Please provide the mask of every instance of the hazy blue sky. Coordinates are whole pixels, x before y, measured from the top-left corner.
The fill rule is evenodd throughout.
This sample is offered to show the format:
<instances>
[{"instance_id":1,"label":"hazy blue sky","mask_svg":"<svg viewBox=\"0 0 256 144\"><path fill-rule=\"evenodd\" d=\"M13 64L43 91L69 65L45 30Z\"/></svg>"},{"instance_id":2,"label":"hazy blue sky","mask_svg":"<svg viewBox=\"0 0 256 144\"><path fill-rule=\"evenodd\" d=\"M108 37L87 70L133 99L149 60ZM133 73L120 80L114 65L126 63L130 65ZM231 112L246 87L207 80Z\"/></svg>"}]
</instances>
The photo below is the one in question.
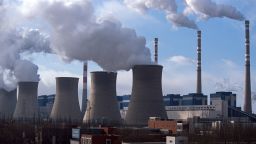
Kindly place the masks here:
<instances>
[{"instance_id":1,"label":"hazy blue sky","mask_svg":"<svg viewBox=\"0 0 256 144\"><path fill-rule=\"evenodd\" d=\"M159 64L164 65L163 76L163 90L164 94L171 93L176 93L185 94L195 92L196 81L196 67L195 63L197 42L196 38L196 30L182 27L175 27L172 23L167 20L163 11L154 9L150 9L145 13L139 13L128 7L124 4L122 0L92 0L97 17L110 16L120 21L124 27L135 29L138 35L145 37L147 42L147 46L153 54L153 41L154 37L159 37ZM197 16L191 14L189 18L195 21L202 33L202 74L203 92L208 95L213 92L220 91L231 90L237 93L238 106L242 106L243 102L244 72L244 53L245 49L244 38L244 22L226 18L217 18L201 19ZM77 61L69 63L62 62L56 55L37 54L23 56L30 59L39 66L39 72L41 79L39 89L39 94L48 94L55 93L55 76L73 76L82 77L82 63ZM256 56L255 58L256 34L255 25L256 19L256 0L212 0L219 4L225 4L233 6L243 13L245 17L251 21L251 55L252 91L256 94ZM129 94L131 91L132 80L131 71L118 71L117 91L118 95ZM31 23L25 25L35 28L47 29L47 26L38 25L37 23L42 23L41 20L37 20L35 24ZM99 66L92 62L89 62L89 71L102 70ZM177 0L178 12L182 13L184 9L184 1ZM256 112L255 100L253 102L253 111ZM80 79L80 95L81 93L81 85L82 79Z\"/></svg>"}]
</instances>

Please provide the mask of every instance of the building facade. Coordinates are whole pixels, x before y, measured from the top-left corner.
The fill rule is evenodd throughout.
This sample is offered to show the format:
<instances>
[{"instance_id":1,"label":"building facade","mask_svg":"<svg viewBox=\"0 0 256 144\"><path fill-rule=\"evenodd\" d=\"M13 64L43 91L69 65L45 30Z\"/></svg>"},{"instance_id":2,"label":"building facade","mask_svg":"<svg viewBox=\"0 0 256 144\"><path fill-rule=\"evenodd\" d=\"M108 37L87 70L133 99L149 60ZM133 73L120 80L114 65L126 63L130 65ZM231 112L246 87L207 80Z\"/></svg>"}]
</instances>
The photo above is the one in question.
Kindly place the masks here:
<instances>
[{"instance_id":1,"label":"building facade","mask_svg":"<svg viewBox=\"0 0 256 144\"><path fill-rule=\"evenodd\" d=\"M41 118L48 118L51 112L54 102L55 98L55 94L51 94L53 95L44 95L38 96L37 100L39 108L39 113Z\"/></svg>"}]
</instances>

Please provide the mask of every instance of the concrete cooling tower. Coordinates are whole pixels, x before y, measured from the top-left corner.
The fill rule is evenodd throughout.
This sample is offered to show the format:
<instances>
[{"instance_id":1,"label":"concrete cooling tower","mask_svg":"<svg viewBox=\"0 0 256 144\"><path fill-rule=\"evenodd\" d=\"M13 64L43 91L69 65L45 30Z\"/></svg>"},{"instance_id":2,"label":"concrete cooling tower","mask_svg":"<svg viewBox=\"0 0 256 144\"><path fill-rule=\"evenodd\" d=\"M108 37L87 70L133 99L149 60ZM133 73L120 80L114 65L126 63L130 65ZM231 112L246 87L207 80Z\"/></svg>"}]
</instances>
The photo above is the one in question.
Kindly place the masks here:
<instances>
[{"instance_id":1,"label":"concrete cooling tower","mask_svg":"<svg viewBox=\"0 0 256 144\"><path fill-rule=\"evenodd\" d=\"M0 89L0 118L3 119L9 119L13 117L13 115L17 101L17 93L16 89L9 92L3 89Z\"/></svg>"},{"instance_id":2,"label":"concrete cooling tower","mask_svg":"<svg viewBox=\"0 0 256 144\"><path fill-rule=\"evenodd\" d=\"M159 117L165 119L167 119L167 115L165 109L163 101L162 86L162 71L163 67L159 65L135 65L132 70L133 70L133 82L131 99L129 104L128 109L125 120L126 125L139 126L143 126L147 125L149 117Z\"/></svg>"},{"instance_id":3,"label":"concrete cooling tower","mask_svg":"<svg viewBox=\"0 0 256 144\"><path fill-rule=\"evenodd\" d=\"M108 124L113 124L113 125L122 123L121 122L121 116L116 97L116 81L117 73L111 72L91 72L91 85L90 96L89 101L87 105L87 110L84 118L84 122L86 123L91 122L95 124L103 124L101 123Z\"/></svg>"},{"instance_id":4,"label":"concrete cooling tower","mask_svg":"<svg viewBox=\"0 0 256 144\"><path fill-rule=\"evenodd\" d=\"M51 113L50 118L55 121L64 121L81 122L82 120L82 116L79 105L78 96L78 83L79 79L78 78L66 77L57 77L56 80L56 94L53 107Z\"/></svg>"},{"instance_id":5,"label":"concrete cooling tower","mask_svg":"<svg viewBox=\"0 0 256 144\"><path fill-rule=\"evenodd\" d=\"M18 85L17 89L18 91L18 99L14 113L13 117L14 119L25 120L29 120L37 117L38 115L37 95L38 89L38 82L19 82Z\"/></svg>"}]
</instances>

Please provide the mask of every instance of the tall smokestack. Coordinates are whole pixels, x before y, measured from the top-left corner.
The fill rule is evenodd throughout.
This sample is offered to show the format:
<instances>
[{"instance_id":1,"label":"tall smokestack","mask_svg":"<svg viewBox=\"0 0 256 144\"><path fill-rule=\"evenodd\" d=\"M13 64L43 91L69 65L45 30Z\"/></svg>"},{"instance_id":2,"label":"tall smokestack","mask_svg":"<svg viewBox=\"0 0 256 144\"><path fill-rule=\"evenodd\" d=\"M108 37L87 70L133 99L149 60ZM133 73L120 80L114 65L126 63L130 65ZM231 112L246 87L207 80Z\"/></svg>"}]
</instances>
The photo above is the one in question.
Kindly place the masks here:
<instances>
[{"instance_id":1,"label":"tall smokestack","mask_svg":"<svg viewBox=\"0 0 256 144\"><path fill-rule=\"evenodd\" d=\"M245 58L245 89L244 106L244 111L250 113L252 112L251 95L251 87L250 70L250 28L249 23L250 23L247 19L245 22L245 47L246 49L245 53L246 51Z\"/></svg>"},{"instance_id":2,"label":"tall smokestack","mask_svg":"<svg viewBox=\"0 0 256 144\"><path fill-rule=\"evenodd\" d=\"M66 77L57 77L56 80L56 94L53 107L51 113L50 118L56 121L61 121L70 120L76 122L80 122L82 121L82 117L81 112L79 107L78 94L78 83L79 79L78 78Z\"/></svg>"},{"instance_id":3,"label":"tall smokestack","mask_svg":"<svg viewBox=\"0 0 256 144\"><path fill-rule=\"evenodd\" d=\"M86 62L88 61L84 62L83 71L83 84L82 99L82 107L81 105L82 109L82 115L84 115L86 110L87 104L87 100L88 102L87 97L87 76L88 62Z\"/></svg>"},{"instance_id":4,"label":"tall smokestack","mask_svg":"<svg viewBox=\"0 0 256 144\"><path fill-rule=\"evenodd\" d=\"M197 94L201 94L202 92L202 87L201 72L201 31L197 31L197 39L198 43L197 50L197 85L196 92Z\"/></svg>"},{"instance_id":5,"label":"tall smokestack","mask_svg":"<svg viewBox=\"0 0 256 144\"><path fill-rule=\"evenodd\" d=\"M135 65L132 70L133 70L133 79L132 92L131 99L129 104L127 113L125 118L125 122L127 125L136 126L146 126L149 119L149 117L159 117L165 119L167 118L167 114L165 110L163 99L162 88L162 71L163 67L159 65Z\"/></svg>"},{"instance_id":6,"label":"tall smokestack","mask_svg":"<svg viewBox=\"0 0 256 144\"><path fill-rule=\"evenodd\" d=\"M154 56L155 62L155 64L158 64L158 38L155 38L154 40L155 52Z\"/></svg>"},{"instance_id":7,"label":"tall smokestack","mask_svg":"<svg viewBox=\"0 0 256 144\"><path fill-rule=\"evenodd\" d=\"M18 99L15 110L13 116L14 119L29 120L30 120L37 117L38 115L37 95L38 89L38 82L19 82L18 85L17 89L18 91Z\"/></svg>"},{"instance_id":8,"label":"tall smokestack","mask_svg":"<svg viewBox=\"0 0 256 144\"><path fill-rule=\"evenodd\" d=\"M111 72L91 72L91 86L89 103L88 104L86 113L84 117L84 121L85 123L92 122L97 124L98 123L102 123L102 122L110 124L119 124L121 123L121 119L120 110L119 110L117 101L116 96L116 81L117 73Z\"/></svg>"}]
</instances>

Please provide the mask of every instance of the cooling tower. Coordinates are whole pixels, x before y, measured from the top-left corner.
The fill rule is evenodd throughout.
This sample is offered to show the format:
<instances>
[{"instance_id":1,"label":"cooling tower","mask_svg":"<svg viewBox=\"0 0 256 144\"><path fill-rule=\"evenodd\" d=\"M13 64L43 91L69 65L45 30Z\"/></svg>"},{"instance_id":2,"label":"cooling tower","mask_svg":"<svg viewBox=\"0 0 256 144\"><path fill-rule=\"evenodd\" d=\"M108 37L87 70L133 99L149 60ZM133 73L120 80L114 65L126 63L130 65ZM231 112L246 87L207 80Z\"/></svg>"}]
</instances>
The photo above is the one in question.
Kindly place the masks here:
<instances>
[{"instance_id":1,"label":"cooling tower","mask_svg":"<svg viewBox=\"0 0 256 144\"><path fill-rule=\"evenodd\" d=\"M51 113L50 118L55 121L67 121L78 122L82 121L82 116L79 105L78 96L78 83L79 79L78 78L66 77L57 77L56 80L56 94L53 107Z\"/></svg>"},{"instance_id":2,"label":"cooling tower","mask_svg":"<svg viewBox=\"0 0 256 144\"><path fill-rule=\"evenodd\" d=\"M143 126L147 125L149 117L159 117L165 119L167 118L167 116L164 105L163 101L162 86L162 71L163 67L159 65L135 65L133 68L133 82L131 99L128 108L127 114L125 119L125 123L128 125L139 126Z\"/></svg>"},{"instance_id":3,"label":"cooling tower","mask_svg":"<svg viewBox=\"0 0 256 144\"><path fill-rule=\"evenodd\" d=\"M17 101L17 93L16 89L12 91L9 92L3 89L0 89L0 118L4 119L8 119L13 117L13 115Z\"/></svg>"},{"instance_id":4,"label":"cooling tower","mask_svg":"<svg viewBox=\"0 0 256 144\"><path fill-rule=\"evenodd\" d=\"M38 86L38 82L19 82L18 85L17 89L18 91L18 99L14 113L13 117L14 119L27 120L35 118L38 116L38 111L37 98Z\"/></svg>"},{"instance_id":5,"label":"cooling tower","mask_svg":"<svg viewBox=\"0 0 256 144\"><path fill-rule=\"evenodd\" d=\"M87 105L87 110L84 118L84 122L86 123L90 122L95 123L120 124L121 122L121 116L116 97L116 81L117 73L111 72L91 72L91 85L90 96L89 101Z\"/></svg>"}]
</instances>

